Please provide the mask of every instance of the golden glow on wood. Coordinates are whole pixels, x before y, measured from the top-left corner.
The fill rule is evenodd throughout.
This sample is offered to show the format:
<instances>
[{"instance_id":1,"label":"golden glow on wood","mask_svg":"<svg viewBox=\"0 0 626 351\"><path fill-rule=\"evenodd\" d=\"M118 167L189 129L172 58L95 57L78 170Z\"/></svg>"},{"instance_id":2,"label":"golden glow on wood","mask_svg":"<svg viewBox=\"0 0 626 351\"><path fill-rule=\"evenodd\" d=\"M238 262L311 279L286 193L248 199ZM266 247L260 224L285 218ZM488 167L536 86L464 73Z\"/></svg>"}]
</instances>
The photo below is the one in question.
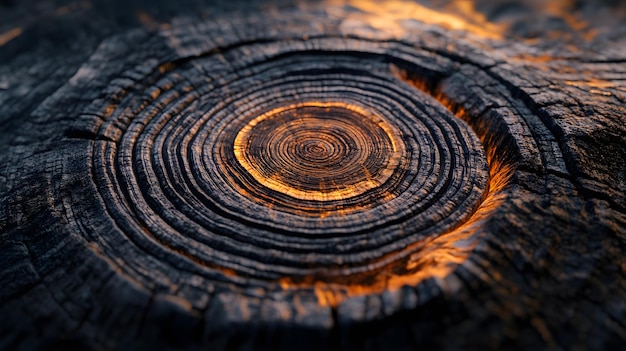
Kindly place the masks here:
<instances>
[{"instance_id":1,"label":"golden glow on wood","mask_svg":"<svg viewBox=\"0 0 626 351\"><path fill-rule=\"evenodd\" d=\"M23 31L21 27L17 27L10 30L6 32L0 34L0 46L4 45L10 41L21 35Z\"/></svg>"},{"instance_id":2,"label":"golden glow on wood","mask_svg":"<svg viewBox=\"0 0 626 351\"><path fill-rule=\"evenodd\" d=\"M400 138L401 133L384 119L371 113L360 107L338 102L319 102L311 101L277 108L261 115L251 121L238 132L234 144L234 152L237 160L254 179L263 185L275 191L280 192L301 200L314 201L329 201L345 199L360 195L369 190L376 188L390 177L405 155L404 145ZM373 123L379 128L383 130L391 145L391 150L381 150L387 154L387 163L384 169L377 174L371 174L364 163L362 166L365 177L348 185L338 184L332 180L333 176L342 176L342 174L332 174L336 169L328 169L328 184L320 183L318 189L311 189L297 188L290 184L286 184L278 174L269 174L265 173L262 165L257 164L250 154L249 141L253 136L256 127L263 122L283 112L292 110L296 115L302 107L310 107L325 108L330 113L330 108L341 108L349 111L364 119L369 119L368 123ZM320 129L331 129L335 127L332 116L323 119L312 116L302 116L297 120L293 120L285 127L284 132L286 136L298 129L309 137L323 141L326 136ZM369 150L380 145L357 145L357 149L348 151L363 153L376 150ZM325 171L325 163L319 159L320 171ZM294 175L305 178L307 174ZM367 158L366 153L361 159ZM286 173L292 170L285 169Z\"/></svg>"},{"instance_id":3,"label":"golden glow on wood","mask_svg":"<svg viewBox=\"0 0 626 351\"><path fill-rule=\"evenodd\" d=\"M482 234L480 228L508 197L503 189L509 184L516 166L504 160L504 155L496 153L496 148L487 148L487 161L489 165L489 182L480 205L472 215L460 226L431 240L422 240L407 246L404 251L413 253L394 265L391 265L378 274L367 276L366 280L359 276L347 277L338 276L335 280L326 276L321 279L311 278L295 282L290 276L279 280L282 289L291 289L312 288L321 306L336 307L347 299L360 295L377 294L387 291L394 292L405 286L415 286L427 279L433 278L443 280L451 274L459 265L468 264L468 258L476 246ZM470 120L466 111L455 104L439 91L430 89L425 81L409 77L408 73L392 64L390 68L393 75L423 91L427 92L463 120ZM479 133L479 137L485 145L488 134ZM383 261L386 257L380 257L376 260ZM498 275L492 279L502 279Z\"/></svg>"},{"instance_id":4,"label":"golden glow on wood","mask_svg":"<svg viewBox=\"0 0 626 351\"><path fill-rule=\"evenodd\" d=\"M485 38L500 39L506 27L489 21L484 14L475 9L472 1L454 1L453 5L457 13L448 13L429 8L414 1L400 0L377 1L373 0L327 0L328 5L335 6L347 5L359 9L360 13L338 14L345 18L343 25L353 29L357 22L364 22L371 27L393 36L400 37L406 33L401 22L409 20L416 20L424 23L436 25L452 30L466 31Z\"/></svg>"},{"instance_id":5,"label":"golden glow on wood","mask_svg":"<svg viewBox=\"0 0 626 351\"><path fill-rule=\"evenodd\" d=\"M495 153L487 153L490 169L489 190L485 195L485 199L478 208L465 223L448 233L443 234L431 240L420 241L406 247L406 252L413 252L399 266L391 267L375 275L369 275L366 280L358 276L350 277L339 277L335 281L327 277L317 280L314 276L307 280L294 281L291 277L286 277L279 280L281 287L286 290L291 289L312 288L321 306L336 307L348 298L362 295L377 294L387 291L394 292L405 286L416 286L424 280L432 278L443 280L448 276L460 265L467 264L467 260L479 241L482 234L479 229L483 224L500 207L507 197L503 190L508 183L515 169L514 165L507 164L500 161ZM501 279L497 275L492 279ZM384 260L385 256L377 259Z\"/></svg>"}]
</instances>

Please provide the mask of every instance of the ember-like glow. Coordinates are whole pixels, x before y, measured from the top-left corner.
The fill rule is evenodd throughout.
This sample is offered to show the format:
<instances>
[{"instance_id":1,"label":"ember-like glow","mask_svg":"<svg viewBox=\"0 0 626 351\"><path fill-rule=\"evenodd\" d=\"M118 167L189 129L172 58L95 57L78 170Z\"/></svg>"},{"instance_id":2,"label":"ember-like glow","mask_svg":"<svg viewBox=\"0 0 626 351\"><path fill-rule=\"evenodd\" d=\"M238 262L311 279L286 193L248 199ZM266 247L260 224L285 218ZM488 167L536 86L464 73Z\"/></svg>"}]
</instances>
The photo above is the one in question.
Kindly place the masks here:
<instances>
[{"instance_id":1,"label":"ember-like glow","mask_svg":"<svg viewBox=\"0 0 626 351\"><path fill-rule=\"evenodd\" d=\"M581 39L589 41L611 29L612 23L603 21L606 16L599 12L591 16L591 21L585 20L576 1L572 0L544 1L527 1L522 4L525 9L517 10L515 15L511 16L504 10L500 13L490 14L491 18L477 9L476 1L468 0L456 0L441 2L433 2L426 6L417 1L405 0L325 0L326 10L332 15L342 20L342 27L347 33L361 35L365 37L392 37L398 40L412 31L410 21L414 20L425 24L434 25L449 30L470 33L481 38L490 39L501 39L508 38L522 41L528 45L547 41L558 41L559 45ZM562 22L555 27L541 26L541 31L537 31L535 23L548 22L554 23L555 18ZM578 45L565 45L570 50L578 50ZM626 7L615 7L615 11L625 12Z\"/></svg>"},{"instance_id":2,"label":"ember-like glow","mask_svg":"<svg viewBox=\"0 0 626 351\"><path fill-rule=\"evenodd\" d=\"M506 27L502 25L494 23L488 21L485 15L475 9L472 1L455 1L453 5L457 13L449 13L436 10L412 1L403 0L378 1L374 0L327 0L328 4L337 8L328 11L340 11L340 6L350 6L361 11L350 13L336 13L345 17L344 26L352 26L357 24L353 21L361 21L376 29L399 38L405 33L402 21L415 20L423 23L437 25L450 30L466 31L485 38L500 39Z\"/></svg>"},{"instance_id":3,"label":"ember-like glow","mask_svg":"<svg viewBox=\"0 0 626 351\"><path fill-rule=\"evenodd\" d=\"M320 305L335 307L349 297L388 291L395 291L405 286L415 286L428 278L445 279L460 265L464 264L478 242L482 232L481 227L505 200L506 194L502 191L509 183L516 166L493 146L493 140L489 140L490 136L487 132L479 132L478 136L483 144L492 146L486 148L489 167L489 179L488 188L480 205L467 221L450 232L442 234L433 239L428 239L416 242L406 247L403 252L408 253L405 258L394 262L374 276L370 276L366 285L357 276L352 283L347 277L342 281L335 281L331 278L326 277L319 279L312 277L297 282L288 277L282 278L279 282L284 289L301 288L313 288ZM389 67L394 75L432 96L463 120L470 120L464 110L453 103L439 91L428 88L427 82L408 77L406 72L393 65ZM376 261L384 261L387 257L380 257ZM398 255L394 253L388 256Z\"/></svg>"},{"instance_id":4,"label":"ember-like glow","mask_svg":"<svg viewBox=\"0 0 626 351\"><path fill-rule=\"evenodd\" d=\"M23 31L21 27L17 27L10 30L1 34L0 35L0 46L4 45L10 41L21 35Z\"/></svg>"},{"instance_id":5,"label":"ember-like glow","mask_svg":"<svg viewBox=\"0 0 626 351\"><path fill-rule=\"evenodd\" d=\"M426 240L414 243L406 248L405 252L413 252L397 265L392 264L389 268L379 272L374 276L368 276L371 280L366 285L356 277L354 282L348 281L333 281L327 278L318 279L312 278L296 282L287 276L279 281L283 289L313 288L320 306L328 306L335 307L348 298L361 295L381 293L385 291L395 291L405 286L416 286L421 282L429 278L444 279L452 273L457 267L465 262L477 244L481 235L480 229L483 224L503 202L506 196L502 191L509 181L515 166L499 161L495 152L489 152L488 156L490 167L489 190L480 206L464 224L450 232L441 235L431 240ZM384 260L385 256L378 259Z\"/></svg>"},{"instance_id":6,"label":"ember-like glow","mask_svg":"<svg viewBox=\"0 0 626 351\"><path fill-rule=\"evenodd\" d=\"M261 184L271 189L301 200L314 201L333 201L354 197L379 186L389 179L405 154L403 143L399 138L401 133L387 121L357 106L336 102L307 102L277 108L261 115L252 120L239 131L234 142L234 151L236 159L253 178ZM268 173L267 168L262 159L253 156L251 140L267 136L267 132L263 130L263 123L289 111L290 118L281 119L280 132L288 142L279 144L280 140L273 140L280 150L268 150L264 153L267 157L283 155L284 169L273 169L279 173ZM330 116L325 117L298 115L298 111L306 107L324 108L329 113L331 108L340 108L351 112L357 119L350 125L344 125ZM321 180L310 187L297 187L284 181L290 177L288 173L310 169L308 174L297 174L298 182L302 181L303 177L310 176ZM378 154L381 151L386 159L384 167L375 174L366 165L370 153ZM377 128L381 130L388 145L372 145L368 133ZM361 179L345 179L344 170L350 170L360 168ZM336 144L347 146L346 142L354 143L352 150L348 149L334 150ZM337 140L329 131L339 130L339 134L344 134L346 140ZM361 164L355 165L346 164L344 160L352 160ZM347 157L355 153L359 157ZM279 133L273 128L273 132Z\"/></svg>"}]
</instances>

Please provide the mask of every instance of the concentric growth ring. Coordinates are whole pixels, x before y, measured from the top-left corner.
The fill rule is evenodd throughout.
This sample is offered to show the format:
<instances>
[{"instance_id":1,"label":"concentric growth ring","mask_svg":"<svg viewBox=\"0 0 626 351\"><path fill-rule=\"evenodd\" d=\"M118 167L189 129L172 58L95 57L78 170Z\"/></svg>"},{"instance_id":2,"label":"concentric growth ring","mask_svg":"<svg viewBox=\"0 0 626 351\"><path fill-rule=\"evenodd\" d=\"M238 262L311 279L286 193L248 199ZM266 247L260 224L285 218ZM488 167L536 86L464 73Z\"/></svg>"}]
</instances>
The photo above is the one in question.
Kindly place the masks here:
<instances>
[{"instance_id":1,"label":"concentric growth ring","mask_svg":"<svg viewBox=\"0 0 626 351\"><path fill-rule=\"evenodd\" d=\"M128 237L163 262L210 277L216 272L226 273L225 278L244 277L273 283L283 279L349 282L348 276L376 276L386 267L406 261L415 251L415 245L459 227L478 208L487 188L488 171L484 150L471 129L433 98L394 77L388 63L375 56L355 58L349 51L323 54L293 49L293 45L253 44L163 67L147 77L145 84L121 97L99 133L114 142L95 148L94 171L110 214ZM316 39L312 45L323 48L327 39Z\"/></svg>"},{"instance_id":2,"label":"concentric growth ring","mask_svg":"<svg viewBox=\"0 0 626 351\"><path fill-rule=\"evenodd\" d=\"M398 134L383 120L376 121L366 115L366 111L340 104L309 102L301 104L273 110L252 120L237 133L234 145L234 152L238 162L250 173L259 184L293 197L298 200L325 202L345 199L359 195L384 183L406 155L403 151L403 143L398 138Z\"/></svg>"},{"instance_id":3,"label":"concentric growth ring","mask_svg":"<svg viewBox=\"0 0 626 351\"><path fill-rule=\"evenodd\" d=\"M3 128L0 178L0 345L32 349L294 349L293 344L305 349L490 348L587 346L592 349L623 342L624 317L624 168L614 164L622 149L618 126L621 116L619 50L594 55L587 50L546 58L541 42L509 44L512 39L458 24L456 17L401 0L379 9L378 1L324 1L317 5L288 1L276 6L265 0L241 11L234 6L204 6L193 0L171 14L171 6L107 6L113 19L88 23L103 6L79 7L24 23L24 33L0 48L19 55L0 66L0 124ZM47 24L59 25L46 46L27 50ZM82 44L63 49L73 27L87 30L74 38ZM588 43L596 47L613 36L602 35ZM72 59L58 67L63 53L74 52ZM598 81L580 81L593 71ZM543 309L538 300L554 305ZM575 102L594 97L583 106Z\"/></svg>"}]
</instances>

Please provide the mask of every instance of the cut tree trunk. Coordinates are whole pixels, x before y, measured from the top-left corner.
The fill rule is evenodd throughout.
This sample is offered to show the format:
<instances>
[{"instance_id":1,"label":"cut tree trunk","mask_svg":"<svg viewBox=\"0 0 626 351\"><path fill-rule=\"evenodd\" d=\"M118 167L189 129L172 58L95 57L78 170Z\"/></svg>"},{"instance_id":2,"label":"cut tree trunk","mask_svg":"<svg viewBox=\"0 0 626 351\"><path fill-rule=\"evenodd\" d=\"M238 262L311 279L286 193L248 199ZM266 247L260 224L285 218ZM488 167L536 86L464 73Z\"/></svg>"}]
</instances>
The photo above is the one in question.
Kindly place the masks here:
<instances>
[{"instance_id":1,"label":"cut tree trunk","mask_svg":"<svg viewBox=\"0 0 626 351\"><path fill-rule=\"evenodd\" d=\"M400 349L435 348L458 349L620 349L626 340L626 6L613 2L579 2L557 6L528 2L486 2L332 1L316 3L230 1L204 4L194 1L144 3L130 0L73 2L57 1L22 2L0 1L0 349Z\"/></svg>"}]
</instances>

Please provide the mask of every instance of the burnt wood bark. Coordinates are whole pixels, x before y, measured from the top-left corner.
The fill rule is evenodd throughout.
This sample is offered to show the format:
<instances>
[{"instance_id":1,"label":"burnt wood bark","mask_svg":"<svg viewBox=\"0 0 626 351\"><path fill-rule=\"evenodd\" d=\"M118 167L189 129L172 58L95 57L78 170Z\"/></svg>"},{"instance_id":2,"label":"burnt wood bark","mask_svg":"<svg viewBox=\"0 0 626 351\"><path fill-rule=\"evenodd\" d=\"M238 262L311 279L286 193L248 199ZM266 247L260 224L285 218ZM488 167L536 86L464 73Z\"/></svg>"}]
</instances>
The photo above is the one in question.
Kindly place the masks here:
<instances>
[{"instance_id":1,"label":"burnt wood bark","mask_svg":"<svg viewBox=\"0 0 626 351\"><path fill-rule=\"evenodd\" d=\"M416 349L421 347L455 349L618 349L626 343L626 36L625 5L613 2L575 2L553 6L531 2L428 2L390 1L266 2L126 1L78 1L0 2L0 349Z\"/></svg>"}]
</instances>

